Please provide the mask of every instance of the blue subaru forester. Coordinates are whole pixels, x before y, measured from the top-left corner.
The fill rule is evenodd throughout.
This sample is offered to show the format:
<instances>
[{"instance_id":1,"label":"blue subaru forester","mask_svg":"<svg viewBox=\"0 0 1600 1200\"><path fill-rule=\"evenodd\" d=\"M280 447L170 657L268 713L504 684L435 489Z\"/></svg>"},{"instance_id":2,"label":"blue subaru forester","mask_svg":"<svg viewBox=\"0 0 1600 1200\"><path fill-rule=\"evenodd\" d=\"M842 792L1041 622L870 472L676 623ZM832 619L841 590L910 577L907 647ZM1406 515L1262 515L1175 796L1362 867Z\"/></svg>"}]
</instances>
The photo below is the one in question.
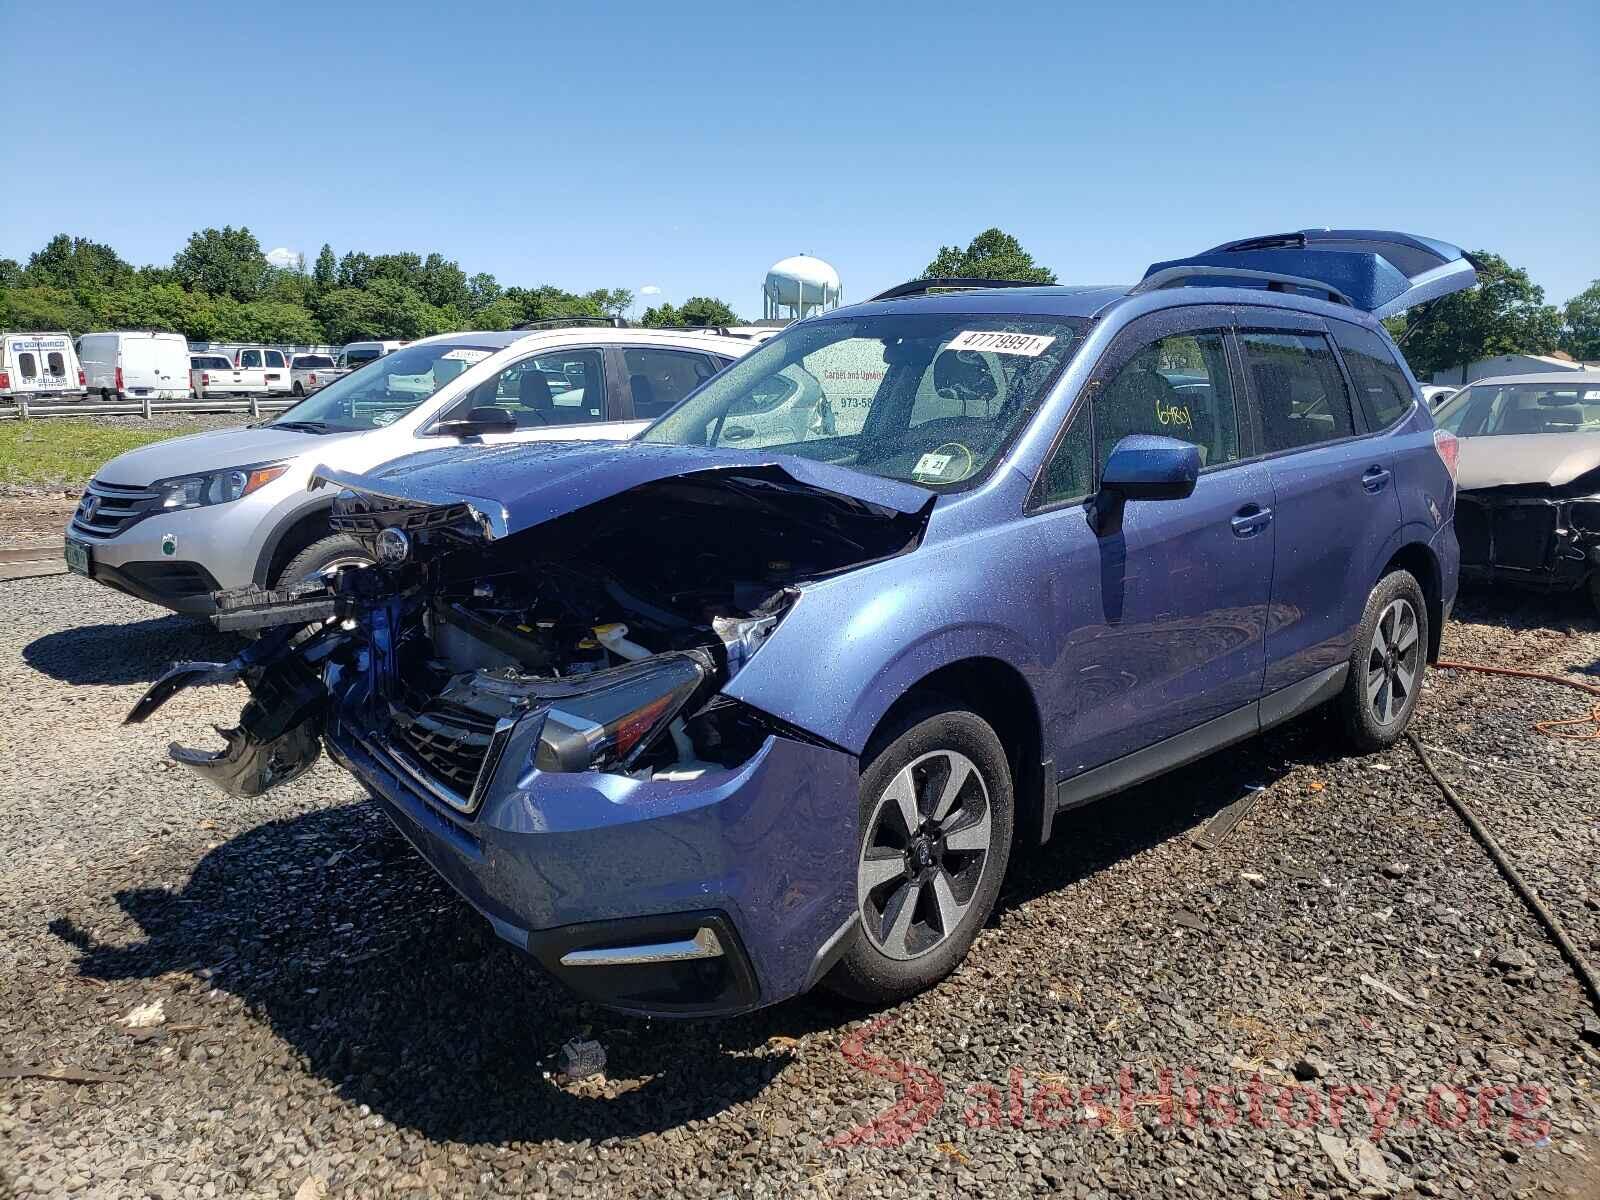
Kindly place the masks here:
<instances>
[{"instance_id":1,"label":"blue subaru forester","mask_svg":"<svg viewBox=\"0 0 1600 1200\"><path fill-rule=\"evenodd\" d=\"M359 476L319 475L340 490L332 520L378 562L280 592L219 593L217 625L262 634L231 664L179 664L151 689L128 719L141 721L181 686L243 679L253 696L219 753L174 748L177 759L237 795L253 795L303 772L322 747L357 776L427 861L508 939L586 997L647 1013L728 1013L774 1002L821 983L862 1001L893 1002L953 971L993 908L1014 842L1047 840L1056 813L1110 794L1325 703L1336 707L1356 751L1387 747L1405 730L1455 595L1454 439L1438 430L1379 318L1471 285L1475 270L1457 247L1394 232L1311 230L1233 243L1152 268L1133 289L993 286L926 280L791 327L706 383L632 442L483 446L471 432L502 423L516 368L473 367L452 382L462 443Z\"/></svg>"}]
</instances>

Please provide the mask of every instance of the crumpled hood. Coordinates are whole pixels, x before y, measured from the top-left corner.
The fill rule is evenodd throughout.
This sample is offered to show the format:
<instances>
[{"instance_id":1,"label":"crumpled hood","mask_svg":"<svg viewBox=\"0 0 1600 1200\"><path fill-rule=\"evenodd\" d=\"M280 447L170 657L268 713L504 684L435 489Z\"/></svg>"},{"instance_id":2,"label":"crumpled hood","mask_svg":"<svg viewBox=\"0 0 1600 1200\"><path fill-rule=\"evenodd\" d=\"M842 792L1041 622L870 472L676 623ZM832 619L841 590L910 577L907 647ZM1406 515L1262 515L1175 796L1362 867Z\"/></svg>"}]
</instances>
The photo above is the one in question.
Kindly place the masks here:
<instances>
[{"instance_id":1,"label":"crumpled hood","mask_svg":"<svg viewBox=\"0 0 1600 1200\"><path fill-rule=\"evenodd\" d=\"M1600 468L1600 431L1563 434L1525 434L1464 437L1459 440L1458 489L1462 491L1515 485L1541 485L1561 487L1589 471Z\"/></svg>"},{"instance_id":2,"label":"crumpled hood","mask_svg":"<svg viewBox=\"0 0 1600 1200\"><path fill-rule=\"evenodd\" d=\"M490 447L466 445L422 452L402 458L362 476L317 468L312 477L364 492L430 504L468 502L497 537L507 536L648 483L709 472L769 482L797 484L898 513L912 514L925 510L934 494L927 488L802 458L750 451L637 442L580 441L505 444Z\"/></svg>"},{"instance_id":3,"label":"crumpled hood","mask_svg":"<svg viewBox=\"0 0 1600 1200\"><path fill-rule=\"evenodd\" d=\"M352 433L318 435L266 427L205 432L158 442L129 451L111 460L95 474L103 482L133 486L145 486L157 480L229 468L291 459L325 450L330 441L358 435Z\"/></svg>"}]
</instances>

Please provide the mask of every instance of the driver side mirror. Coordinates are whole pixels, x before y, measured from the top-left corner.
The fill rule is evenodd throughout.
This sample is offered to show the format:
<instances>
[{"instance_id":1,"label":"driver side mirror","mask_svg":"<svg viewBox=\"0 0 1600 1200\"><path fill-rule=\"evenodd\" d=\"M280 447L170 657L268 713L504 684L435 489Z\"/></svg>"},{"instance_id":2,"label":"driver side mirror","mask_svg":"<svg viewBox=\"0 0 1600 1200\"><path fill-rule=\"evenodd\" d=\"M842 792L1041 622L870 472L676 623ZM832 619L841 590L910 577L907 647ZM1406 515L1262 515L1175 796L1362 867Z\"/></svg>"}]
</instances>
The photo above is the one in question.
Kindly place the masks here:
<instances>
[{"instance_id":1,"label":"driver side mirror","mask_svg":"<svg viewBox=\"0 0 1600 1200\"><path fill-rule=\"evenodd\" d=\"M1101 536L1113 535L1121 531L1123 510L1127 500L1170 500L1186 498L1194 492L1200 470L1200 454L1197 446L1175 439L1153 435L1134 434L1123 437L1115 445L1103 471L1100 489L1092 499L1089 516L1096 533Z\"/></svg>"},{"instance_id":2,"label":"driver side mirror","mask_svg":"<svg viewBox=\"0 0 1600 1200\"><path fill-rule=\"evenodd\" d=\"M474 437L489 433L513 432L517 427L515 419L511 413L503 408L483 406L471 408L464 416L442 421L435 425L434 431L440 435L464 438Z\"/></svg>"}]
</instances>

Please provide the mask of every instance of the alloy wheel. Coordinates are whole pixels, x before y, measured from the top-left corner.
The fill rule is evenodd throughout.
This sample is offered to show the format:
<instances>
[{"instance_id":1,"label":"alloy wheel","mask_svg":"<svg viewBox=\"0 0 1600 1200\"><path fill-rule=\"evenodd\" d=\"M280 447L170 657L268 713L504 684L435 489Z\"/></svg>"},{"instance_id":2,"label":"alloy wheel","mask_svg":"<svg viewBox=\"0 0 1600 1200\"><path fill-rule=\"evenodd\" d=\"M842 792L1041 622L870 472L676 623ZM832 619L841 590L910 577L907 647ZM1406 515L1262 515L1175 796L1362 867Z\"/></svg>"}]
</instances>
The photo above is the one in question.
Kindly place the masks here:
<instances>
[{"instance_id":1,"label":"alloy wheel","mask_svg":"<svg viewBox=\"0 0 1600 1200\"><path fill-rule=\"evenodd\" d=\"M1375 624L1366 659L1364 692L1374 720L1381 726L1392 725L1405 710L1419 681L1421 662L1420 626L1416 610L1408 599L1402 597L1394 600L1385 608Z\"/></svg>"},{"instance_id":2,"label":"alloy wheel","mask_svg":"<svg viewBox=\"0 0 1600 1200\"><path fill-rule=\"evenodd\" d=\"M891 959L916 959L939 947L953 934L974 902L990 855L993 825L988 786L974 761L954 750L937 750L917 758L896 774L878 799L869 820L858 866L858 900L864 931L874 947Z\"/></svg>"}]
</instances>

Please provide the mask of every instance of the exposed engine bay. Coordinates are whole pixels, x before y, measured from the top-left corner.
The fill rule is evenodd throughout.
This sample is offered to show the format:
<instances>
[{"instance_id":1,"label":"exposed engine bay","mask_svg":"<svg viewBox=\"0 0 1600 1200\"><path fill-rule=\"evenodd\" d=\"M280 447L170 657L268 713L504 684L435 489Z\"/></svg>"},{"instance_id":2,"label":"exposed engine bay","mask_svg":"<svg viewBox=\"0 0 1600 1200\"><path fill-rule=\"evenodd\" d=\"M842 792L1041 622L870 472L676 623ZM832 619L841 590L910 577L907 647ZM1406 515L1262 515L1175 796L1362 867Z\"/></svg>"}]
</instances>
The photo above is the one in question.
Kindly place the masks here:
<instances>
[{"instance_id":1,"label":"exposed engine bay","mask_svg":"<svg viewBox=\"0 0 1600 1200\"><path fill-rule=\"evenodd\" d=\"M331 524L365 543L379 566L346 568L325 579L274 592L252 589L218 594L217 627L262 635L230 664L181 664L155 684L127 719L141 721L184 686L243 680L254 696L218 754L173 747L174 758L236 795L255 795L311 766L330 703L402 772L453 809L471 814L502 770L607 771L642 779L681 780L746 760L781 723L719 693L783 619L806 583L905 552L918 544L927 516L895 511L758 471L703 472L651 482L508 536L494 538L466 504L431 505L365 492L342 493Z\"/></svg>"},{"instance_id":2,"label":"exposed engine bay","mask_svg":"<svg viewBox=\"0 0 1600 1200\"><path fill-rule=\"evenodd\" d=\"M1507 484L1458 492L1455 525L1461 552L1462 572L1470 578L1493 579L1551 591L1574 589L1587 585L1596 604L1600 607L1600 470L1594 470L1557 486L1541 483Z\"/></svg>"}]
</instances>

